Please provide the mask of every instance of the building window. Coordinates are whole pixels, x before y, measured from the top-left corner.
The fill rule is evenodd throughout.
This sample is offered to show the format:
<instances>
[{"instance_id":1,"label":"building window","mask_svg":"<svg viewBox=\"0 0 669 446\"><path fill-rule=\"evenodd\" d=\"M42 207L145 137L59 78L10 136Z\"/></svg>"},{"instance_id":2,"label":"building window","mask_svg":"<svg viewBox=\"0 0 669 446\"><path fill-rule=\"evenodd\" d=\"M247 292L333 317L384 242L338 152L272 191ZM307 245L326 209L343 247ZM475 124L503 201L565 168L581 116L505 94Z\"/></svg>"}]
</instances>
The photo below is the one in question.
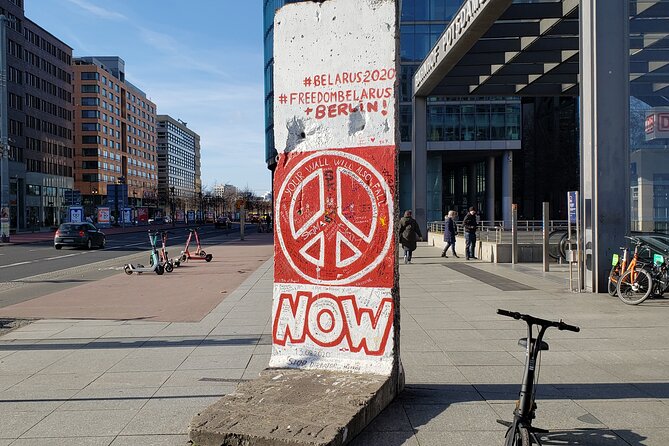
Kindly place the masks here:
<instances>
[{"instance_id":1,"label":"building window","mask_svg":"<svg viewBox=\"0 0 669 446\"><path fill-rule=\"evenodd\" d=\"M95 110L82 110L81 113L81 117L84 118L98 118L99 116L99 111Z\"/></svg>"},{"instance_id":2,"label":"building window","mask_svg":"<svg viewBox=\"0 0 669 446\"><path fill-rule=\"evenodd\" d=\"M99 104L99 98L93 97L82 97L81 100L81 105L84 106L98 106Z\"/></svg>"},{"instance_id":3,"label":"building window","mask_svg":"<svg viewBox=\"0 0 669 446\"><path fill-rule=\"evenodd\" d=\"M97 85L81 85L81 92L84 93L95 93L99 92L99 86Z\"/></svg>"},{"instance_id":4,"label":"building window","mask_svg":"<svg viewBox=\"0 0 669 446\"><path fill-rule=\"evenodd\" d=\"M97 136L82 136L82 143L85 144L98 144L99 142L99 137Z\"/></svg>"},{"instance_id":5,"label":"building window","mask_svg":"<svg viewBox=\"0 0 669 446\"><path fill-rule=\"evenodd\" d=\"M84 131L98 131L99 129L99 124L95 123L82 123L81 126L81 130Z\"/></svg>"},{"instance_id":6,"label":"building window","mask_svg":"<svg viewBox=\"0 0 669 446\"><path fill-rule=\"evenodd\" d=\"M81 72L81 80L98 80L99 78L99 74L96 72Z\"/></svg>"},{"instance_id":7,"label":"building window","mask_svg":"<svg viewBox=\"0 0 669 446\"><path fill-rule=\"evenodd\" d=\"M37 185L27 184L26 187L26 195L35 196L40 196L41 194L41 186Z\"/></svg>"}]
</instances>

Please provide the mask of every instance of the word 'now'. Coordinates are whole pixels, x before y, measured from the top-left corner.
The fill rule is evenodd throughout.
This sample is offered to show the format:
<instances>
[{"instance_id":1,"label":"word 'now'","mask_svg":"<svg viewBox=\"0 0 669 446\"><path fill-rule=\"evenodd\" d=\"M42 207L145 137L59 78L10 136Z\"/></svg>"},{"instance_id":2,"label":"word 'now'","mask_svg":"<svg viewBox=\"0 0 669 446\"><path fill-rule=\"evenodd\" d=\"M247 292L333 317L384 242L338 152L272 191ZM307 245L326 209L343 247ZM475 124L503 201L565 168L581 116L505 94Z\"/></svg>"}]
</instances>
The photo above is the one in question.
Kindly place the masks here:
<instances>
[{"instance_id":1,"label":"word 'now'","mask_svg":"<svg viewBox=\"0 0 669 446\"><path fill-rule=\"evenodd\" d=\"M356 353L360 352L372 356L380 356L384 354L387 341L392 327L394 310L392 298L383 298L376 309L359 307L353 295L338 296L328 293L313 294L307 291L299 291L294 295L285 292L280 295L274 318L273 329L273 343L283 346L287 344L303 344L308 340L322 347L337 347Z\"/></svg>"}]
</instances>

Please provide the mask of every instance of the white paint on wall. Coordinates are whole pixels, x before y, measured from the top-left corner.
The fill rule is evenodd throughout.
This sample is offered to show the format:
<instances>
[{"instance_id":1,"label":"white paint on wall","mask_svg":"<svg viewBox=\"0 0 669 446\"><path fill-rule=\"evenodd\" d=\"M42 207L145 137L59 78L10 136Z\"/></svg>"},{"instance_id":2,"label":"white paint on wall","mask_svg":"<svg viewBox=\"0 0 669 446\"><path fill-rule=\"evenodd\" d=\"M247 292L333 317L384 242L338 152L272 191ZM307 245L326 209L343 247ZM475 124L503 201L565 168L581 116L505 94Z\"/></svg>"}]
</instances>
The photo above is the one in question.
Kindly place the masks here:
<instances>
[{"instance_id":1,"label":"white paint on wall","mask_svg":"<svg viewBox=\"0 0 669 446\"><path fill-rule=\"evenodd\" d=\"M275 283L274 288L272 332L273 346L270 367L279 367L335 370L362 373L390 374L393 362L394 328L393 323L394 309L390 288L339 287L298 284Z\"/></svg>"},{"instance_id":2,"label":"white paint on wall","mask_svg":"<svg viewBox=\"0 0 669 446\"><path fill-rule=\"evenodd\" d=\"M328 148L343 148L387 145L395 143L395 87L397 79L395 37L395 0L329 0L324 2L302 2L286 5L276 13L274 31L274 109L275 143L277 152L310 151Z\"/></svg>"}]
</instances>

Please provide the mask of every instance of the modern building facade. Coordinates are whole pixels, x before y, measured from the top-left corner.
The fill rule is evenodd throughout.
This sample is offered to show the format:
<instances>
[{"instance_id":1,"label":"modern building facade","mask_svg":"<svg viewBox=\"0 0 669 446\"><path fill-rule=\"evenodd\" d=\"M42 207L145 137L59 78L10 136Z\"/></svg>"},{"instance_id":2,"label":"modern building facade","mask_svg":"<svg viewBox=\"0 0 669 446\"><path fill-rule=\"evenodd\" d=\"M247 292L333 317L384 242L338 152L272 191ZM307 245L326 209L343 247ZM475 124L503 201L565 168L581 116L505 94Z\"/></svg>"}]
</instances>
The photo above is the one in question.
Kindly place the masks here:
<instances>
[{"instance_id":1,"label":"modern building facade","mask_svg":"<svg viewBox=\"0 0 669 446\"><path fill-rule=\"evenodd\" d=\"M538 3L525 0L468 0L456 14L458 22L444 31L414 76L414 134L422 134L419 130L427 119L426 106L433 94L505 96L512 94L526 98L559 97L564 103L554 104L553 121L559 129L561 113L577 115L578 133L565 131L565 138L578 140L578 163L579 183L574 189L580 192L577 214L582 222L584 279L585 289L593 291L605 290L611 258L630 230L666 231L669 214L669 127L669 57L666 51L669 40L669 1L547 0ZM413 180L416 214L424 217L429 207L429 188L417 174L416 168ZM421 140L414 140L413 156L419 166L425 164L426 157ZM578 97L578 114L569 103ZM512 202L505 202L502 207L509 209Z\"/></svg>"},{"instance_id":2,"label":"modern building facade","mask_svg":"<svg viewBox=\"0 0 669 446\"><path fill-rule=\"evenodd\" d=\"M425 179L427 204L422 221L442 220L445 213L452 209L464 214L469 206L477 206L484 220L506 220L504 201L521 203L519 214L525 219L541 218L541 201L549 196L556 201L553 218L566 218L566 191L578 185L577 150L575 132L565 131L575 128L575 102L553 97L524 99L514 95L489 97L485 95L435 94L426 99L426 122L413 135L413 79L417 69L462 4L463 0L402 0L400 15L400 43L399 112L400 116L399 195L400 210L414 208L412 180L416 166L412 153L414 137L420 139L425 161L414 174ZM269 168L273 169L275 153L273 139L272 92L272 21L274 9L285 2L265 1L266 160ZM544 181L554 173L555 160L571 169L569 174L560 173L561 179L570 178L568 182ZM554 124L552 111L561 110L559 122ZM513 165L523 165L533 164L533 169L513 169ZM543 118L534 120L536 114Z\"/></svg>"},{"instance_id":3,"label":"modern building facade","mask_svg":"<svg viewBox=\"0 0 669 446\"><path fill-rule=\"evenodd\" d=\"M125 63L120 57L107 57L88 57L76 58L73 64L75 149L75 188L80 191L86 214L92 215L96 207L107 204L108 184L127 184L126 205L158 207L158 176L156 106L145 93L125 79Z\"/></svg>"},{"instance_id":4,"label":"modern building facade","mask_svg":"<svg viewBox=\"0 0 669 446\"><path fill-rule=\"evenodd\" d=\"M167 115L158 115L157 120L158 150L159 196L165 212L171 215L174 211L169 207L173 204L180 209L201 209L201 199L202 195L200 169L200 136L188 127L186 122Z\"/></svg>"},{"instance_id":5,"label":"modern building facade","mask_svg":"<svg viewBox=\"0 0 669 446\"><path fill-rule=\"evenodd\" d=\"M10 19L6 22L7 116L1 119L7 119L9 154L9 187L10 231L31 228L57 225L65 216L64 195L73 188L73 136L72 73L71 65L72 48L24 16L23 0L0 0L0 13Z\"/></svg>"}]
</instances>

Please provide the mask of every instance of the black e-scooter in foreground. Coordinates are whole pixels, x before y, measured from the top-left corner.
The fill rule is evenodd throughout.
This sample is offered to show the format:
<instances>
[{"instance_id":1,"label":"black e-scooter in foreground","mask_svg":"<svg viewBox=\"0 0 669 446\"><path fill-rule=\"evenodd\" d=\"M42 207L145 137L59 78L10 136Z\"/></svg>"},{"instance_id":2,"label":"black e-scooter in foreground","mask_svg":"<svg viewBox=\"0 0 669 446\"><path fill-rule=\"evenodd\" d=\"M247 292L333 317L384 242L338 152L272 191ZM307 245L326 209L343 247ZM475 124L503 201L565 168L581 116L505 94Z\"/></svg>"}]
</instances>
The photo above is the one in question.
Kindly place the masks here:
<instances>
[{"instance_id":1,"label":"black e-scooter in foreground","mask_svg":"<svg viewBox=\"0 0 669 446\"><path fill-rule=\"evenodd\" d=\"M548 327L553 327L564 330L579 332L581 328L558 321L551 321L538 318L525 314L498 309L497 314L517 319L523 319L527 324L527 337L519 339L518 344L526 349L526 357L524 374L520 392L519 399L516 403L513 422L509 422L497 419L497 422L508 427L505 438L504 446L529 446L533 443L541 445L537 433L548 433L547 430L537 428L532 426L532 421L535 417L536 406L535 399L535 394L539 369L540 365L540 354L542 350L549 350L549 345L542 340ZM536 324L538 331L537 337L533 338L533 328Z\"/></svg>"}]
</instances>

